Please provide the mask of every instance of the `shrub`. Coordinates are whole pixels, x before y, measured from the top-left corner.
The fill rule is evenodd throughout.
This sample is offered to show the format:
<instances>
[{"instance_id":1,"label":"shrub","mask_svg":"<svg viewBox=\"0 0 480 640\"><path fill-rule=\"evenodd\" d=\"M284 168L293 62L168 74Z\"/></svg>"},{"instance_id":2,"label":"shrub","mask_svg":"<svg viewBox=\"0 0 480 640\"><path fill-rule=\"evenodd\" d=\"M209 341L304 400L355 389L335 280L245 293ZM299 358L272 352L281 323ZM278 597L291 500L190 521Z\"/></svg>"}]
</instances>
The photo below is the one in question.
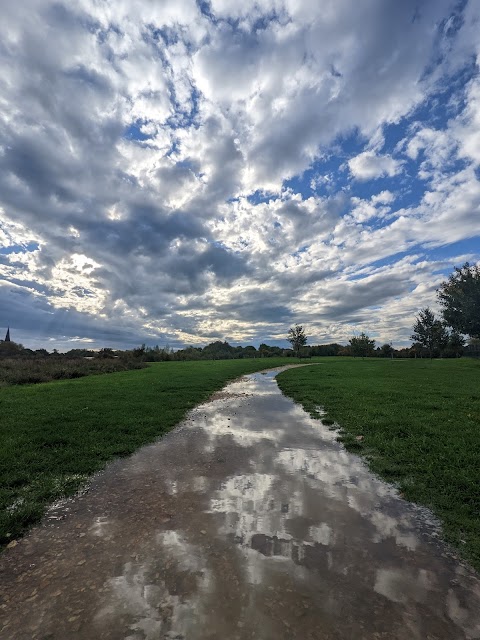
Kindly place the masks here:
<instances>
[{"instance_id":1,"label":"shrub","mask_svg":"<svg viewBox=\"0 0 480 640\"><path fill-rule=\"evenodd\" d=\"M83 358L49 357L47 358L8 358L0 359L0 385L13 385L32 384L63 379L74 379L89 375L110 373L143 368L147 365L140 361L132 359L116 358L112 359L108 358L89 359Z\"/></svg>"}]
</instances>

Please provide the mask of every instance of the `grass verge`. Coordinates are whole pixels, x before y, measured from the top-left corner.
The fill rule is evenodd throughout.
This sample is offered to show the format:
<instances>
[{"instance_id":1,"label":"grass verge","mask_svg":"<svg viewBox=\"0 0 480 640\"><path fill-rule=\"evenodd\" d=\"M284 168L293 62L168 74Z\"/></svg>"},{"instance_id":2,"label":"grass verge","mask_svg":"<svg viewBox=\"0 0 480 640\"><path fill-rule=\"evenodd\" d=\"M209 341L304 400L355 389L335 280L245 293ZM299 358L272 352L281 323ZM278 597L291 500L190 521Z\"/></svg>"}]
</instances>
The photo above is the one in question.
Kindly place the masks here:
<instances>
[{"instance_id":1,"label":"grass verge","mask_svg":"<svg viewBox=\"0 0 480 640\"><path fill-rule=\"evenodd\" d=\"M182 419L187 411L224 386L227 381L246 373L293 362L289 358L271 359L187 362L169 362L154 364L145 369L43 384L0 388L0 546L18 537L31 525L39 521L48 505L59 498L74 494L90 475L103 468L106 462L116 457L127 455L169 430Z\"/></svg>"},{"instance_id":2,"label":"grass verge","mask_svg":"<svg viewBox=\"0 0 480 640\"><path fill-rule=\"evenodd\" d=\"M480 361L464 359L456 360L401 360L328 358L324 366L295 369L280 374L277 379L282 391L304 407L313 417L318 417L317 408L321 405L327 412L326 418L337 422L342 428L341 439L347 448L366 456L372 470L387 480L396 484L406 499L428 506L443 522L444 535L476 569L480 569Z\"/></svg>"}]
</instances>

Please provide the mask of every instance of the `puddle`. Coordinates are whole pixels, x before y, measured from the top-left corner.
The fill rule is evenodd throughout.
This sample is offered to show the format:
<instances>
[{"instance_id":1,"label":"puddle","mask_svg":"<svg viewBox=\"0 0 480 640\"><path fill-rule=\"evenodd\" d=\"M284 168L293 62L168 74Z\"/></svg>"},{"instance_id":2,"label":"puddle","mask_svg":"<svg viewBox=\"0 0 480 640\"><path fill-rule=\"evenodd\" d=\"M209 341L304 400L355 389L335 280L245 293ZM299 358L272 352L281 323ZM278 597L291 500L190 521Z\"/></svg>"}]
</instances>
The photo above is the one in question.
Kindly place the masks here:
<instances>
[{"instance_id":1,"label":"puddle","mask_svg":"<svg viewBox=\"0 0 480 640\"><path fill-rule=\"evenodd\" d=\"M395 490L370 474L361 459L346 452L336 440L336 434L281 394L274 380L277 370L243 377L191 412L181 425L157 443L143 448L131 458L115 462L94 479L89 491L64 507L58 504L54 515L0 558L2 640L122 639L126 640L277 639L360 640L364 639L447 640L480 638L480 583L477 576L458 562L439 541L437 527L427 512L400 499Z\"/></svg>"}]
</instances>

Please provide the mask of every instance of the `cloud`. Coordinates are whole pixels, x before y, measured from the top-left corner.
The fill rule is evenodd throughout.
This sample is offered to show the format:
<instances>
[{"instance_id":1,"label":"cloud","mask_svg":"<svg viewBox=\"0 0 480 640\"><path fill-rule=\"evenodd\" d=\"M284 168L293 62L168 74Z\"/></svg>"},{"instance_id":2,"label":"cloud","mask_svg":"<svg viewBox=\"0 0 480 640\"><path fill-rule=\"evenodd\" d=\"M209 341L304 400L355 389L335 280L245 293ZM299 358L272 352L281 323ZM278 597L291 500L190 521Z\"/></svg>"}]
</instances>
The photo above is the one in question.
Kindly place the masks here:
<instances>
[{"instance_id":1,"label":"cloud","mask_svg":"<svg viewBox=\"0 0 480 640\"><path fill-rule=\"evenodd\" d=\"M364 181L378 178L386 176L393 177L402 171L402 165L401 161L395 159L388 155L378 155L371 151L366 151L348 160L348 164L350 171L354 178Z\"/></svg>"},{"instance_id":2,"label":"cloud","mask_svg":"<svg viewBox=\"0 0 480 640\"><path fill-rule=\"evenodd\" d=\"M258 0L235 4L216 0L202 7L195 0L78 2L28 0L7 5L2 13L0 60L4 71L0 80L0 267L2 306L1 322L17 327L19 340L38 346L49 337L63 344L76 337L119 346L140 342L201 343L227 335L240 342L280 339L290 322L307 320L316 339L342 339L361 321L373 331L406 338L410 313L422 296L430 303L438 264L446 274L457 256L479 254L457 245L438 257L434 251L478 237L478 41L475 28L479 17L476 2L460 5L450 0L423 3L376 0L366 4L343 0L314 7L306 0ZM420 260L419 281L413 275Z\"/></svg>"}]
</instances>

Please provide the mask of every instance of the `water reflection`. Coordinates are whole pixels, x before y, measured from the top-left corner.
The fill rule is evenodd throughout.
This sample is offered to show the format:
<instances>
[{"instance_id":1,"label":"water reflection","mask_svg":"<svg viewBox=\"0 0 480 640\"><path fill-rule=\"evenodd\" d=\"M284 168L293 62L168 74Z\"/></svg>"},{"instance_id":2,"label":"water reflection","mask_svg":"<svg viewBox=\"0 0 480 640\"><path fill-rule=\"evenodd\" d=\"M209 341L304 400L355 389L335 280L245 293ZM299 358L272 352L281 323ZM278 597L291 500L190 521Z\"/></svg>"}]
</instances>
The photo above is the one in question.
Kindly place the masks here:
<instances>
[{"instance_id":1,"label":"water reflection","mask_svg":"<svg viewBox=\"0 0 480 640\"><path fill-rule=\"evenodd\" d=\"M220 409L213 403L202 415L201 426L208 436L208 449L215 450L219 445L219 440L230 437L240 446L250 446L255 440L255 473L230 476L211 499L210 512L224 514L224 520L219 529L226 534L231 533L244 546L250 546L254 533L287 541L291 536L290 531L295 530L298 538L293 546L297 550L305 545L320 544L329 545L334 539L334 529L323 521L322 512L339 510L332 500L340 502L340 511L355 511L370 523L370 539L375 543L394 538L396 544L413 551L419 542L415 533L417 514L413 517L404 512L390 515L388 510L398 502L394 490L371 475L361 460L349 454L336 442L335 434L309 418L300 408L276 393L270 376L252 376L249 381L250 391L254 381L260 392L249 401L250 409L249 415L240 415L239 400L232 400ZM226 416L233 411L236 416L234 427L230 426ZM292 544L282 546L290 556ZM231 388L238 391L243 387L238 383Z\"/></svg>"},{"instance_id":2,"label":"water reflection","mask_svg":"<svg viewBox=\"0 0 480 640\"><path fill-rule=\"evenodd\" d=\"M140 638L147 640L155 640L159 638L174 638L178 640L190 637L193 629L207 616L203 606L206 595L212 591L213 576L205 567L205 560L200 549L190 544L179 532L168 531L158 534L156 540L160 557L153 562L151 558L146 562L141 563L133 561L128 562L124 565L122 574L109 580L110 599L108 603L96 615L96 622L101 627L115 625L120 616L129 621L128 626L131 635L125 636L129 640Z\"/></svg>"}]
</instances>

